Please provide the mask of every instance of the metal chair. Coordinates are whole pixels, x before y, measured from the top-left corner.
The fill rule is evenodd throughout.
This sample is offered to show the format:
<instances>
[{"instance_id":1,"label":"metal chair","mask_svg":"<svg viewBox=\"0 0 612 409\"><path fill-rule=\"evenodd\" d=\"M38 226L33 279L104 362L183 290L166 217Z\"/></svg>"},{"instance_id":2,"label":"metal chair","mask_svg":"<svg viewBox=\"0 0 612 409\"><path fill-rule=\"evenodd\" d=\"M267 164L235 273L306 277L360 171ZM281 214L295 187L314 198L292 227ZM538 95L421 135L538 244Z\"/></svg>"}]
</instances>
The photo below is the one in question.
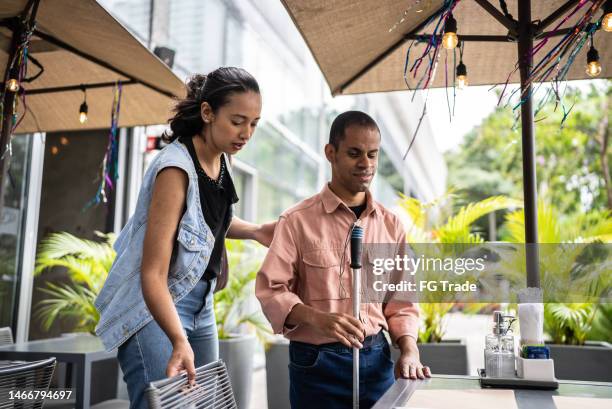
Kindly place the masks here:
<instances>
[{"instance_id":1,"label":"metal chair","mask_svg":"<svg viewBox=\"0 0 612 409\"><path fill-rule=\"evenodd\" d=\"M14 342L12 332L10 327L4 327L0 328L0 346L9 345L13 344Z\"/></svg>"},{"instance_id":2,"label":"metal chair","mask_svg":"<svg viewBox=\"0 0 612 409\"><path fill-rule=\"evenodd\" d=\"M27 362L13 361L0 366L0 409L18 408L23 409L35 409L42 408L44 400L42 397L30 400L20 400L10 399L9 395L10 391L22 391L32 390L47 391L49 386L56 362L56 358L52 357L44 360L32 362Z\"/></svg>"},{"instance_id":3,"label":"metal chair","mask_svg":"<svg viewBox=\"0 0 612 409\"><path fill-rule=\"evenodd\" d=\"M176 408L189 409L211 408L218 409L238 409L235 400L225 364L221 359L196 369L196 385L192 387L189 386L186 373L151 383L146 393L150 409L172 409Z\"/></svg>"}]
</instances>

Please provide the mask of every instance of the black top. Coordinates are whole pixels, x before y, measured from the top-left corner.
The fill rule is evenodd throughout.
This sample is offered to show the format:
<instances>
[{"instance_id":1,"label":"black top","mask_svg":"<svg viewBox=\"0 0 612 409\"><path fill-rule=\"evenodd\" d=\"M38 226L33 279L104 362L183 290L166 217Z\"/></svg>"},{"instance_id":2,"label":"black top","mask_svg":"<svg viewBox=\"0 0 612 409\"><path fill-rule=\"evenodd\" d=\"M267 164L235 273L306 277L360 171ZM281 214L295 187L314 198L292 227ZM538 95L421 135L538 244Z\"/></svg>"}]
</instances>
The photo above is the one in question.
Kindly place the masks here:
<instances>
[{"instance_id":1,"label":"black top","mask_svg":"<svg viewBox=\"0 0 612 409\"><path fill-rule=\"evenodd\" d=\"M200 196L200 202L205 220L215 238L215 244L210 257L209 262L202 278L209 280L219 275L221 267L221 260L225 247L224 242L226 233L230 223L230 207L239 200L237 196L231 176L228 171L224 155L221 156L221 165L218 179L215 180L209 177L202 168L196 154L193 142L192 137L181 137L180 141L185 144L192 159L198 176L198 185Z\"/></svg>"},{"instance_id":2,"label":"black top","mask_svg":"<svg viewBox=\"0 0 612 409\"><path fill-rule=\"evenodd\" d=\"M367 203L361 204L363 205L349 207L354 214L356 215L357 219L359 219L361 215L366 208L367 207Z\"/></svg>"}]
</instances>

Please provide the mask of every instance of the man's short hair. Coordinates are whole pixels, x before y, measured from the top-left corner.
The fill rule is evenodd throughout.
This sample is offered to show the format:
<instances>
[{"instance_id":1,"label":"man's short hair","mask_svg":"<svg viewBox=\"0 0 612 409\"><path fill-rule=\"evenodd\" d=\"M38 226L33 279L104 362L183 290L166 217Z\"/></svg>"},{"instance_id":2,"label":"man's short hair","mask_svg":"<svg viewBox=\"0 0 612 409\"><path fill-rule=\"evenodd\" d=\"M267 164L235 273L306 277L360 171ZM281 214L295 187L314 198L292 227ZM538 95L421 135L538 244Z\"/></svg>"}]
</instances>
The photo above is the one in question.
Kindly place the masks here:
<instances>
[{"instance_id":1,"label":"man's short hair","mask_svg":"<svg viewBox=\"0 0 612 409\"><path fill-rule=\"evenodd\" d=\"M330 128L329 143L338 149L340 143L344 138L346 129L351 126L359 126L374 129L380 134L380 131L374 119L364 112L352 110L342 113L335 118Z\"/></svg>"}]
</instances>

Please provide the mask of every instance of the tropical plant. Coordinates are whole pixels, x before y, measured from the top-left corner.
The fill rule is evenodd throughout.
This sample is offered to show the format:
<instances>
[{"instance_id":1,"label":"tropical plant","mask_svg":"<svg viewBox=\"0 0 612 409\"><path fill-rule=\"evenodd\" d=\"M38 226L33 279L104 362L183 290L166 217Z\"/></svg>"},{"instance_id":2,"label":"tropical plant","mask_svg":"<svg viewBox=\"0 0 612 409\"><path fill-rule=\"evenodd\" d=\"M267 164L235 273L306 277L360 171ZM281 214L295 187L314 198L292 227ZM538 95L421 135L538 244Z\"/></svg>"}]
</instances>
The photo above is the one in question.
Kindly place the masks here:
<instances>
[{"instance_id":1,"label":"tropical plant","mask_svg":"<svg viewBox=\"0 0 612 409\"><path fill-rule=\"evenodd\" d=\"M488 214L495 211L515 208L521 206L522 202L503 196L491 197L477 202L465 204L453 212L449 202L459 197L452 191L448 191L445 195L430 202L426 203L414 198L402 196L399 204L409 217L412 223L406 233L408 242L417 253L438 258L448 256L455 257L474 246L484 243L484 238L474 227L476 221ZM441 342L445 332L445 316L452 310L456 303L445 298L443 293L425 292L419 301L421 320L421 326L419 334L419 342ZM428 279L433 280L448 279L448 275L444 277L432 277L433 272L428 272ZM479 303L476 308L468 308L465 312L475 312L484 305Z\"/></svg>"},{"instance_id":2,"label":"tropical plant","mask_svg":"<svg viewBox=\"0 0 612 409\"><path fill-rule=\"evenodd\" d=\"M255 279L264 255L262 247L251 242L232 240L225 240L228 253L229 274L227 286L214 295L214 306L219 339L227 339L237 335L245 325L254 331L259 340L265 343L272 332L267 322L263 317L259 307L254 308L249 305L253 299Z\"/></svg>"},{"instance_id":3,"label":"tropical plant","mask_svg":"<svg viewBox=\"0 0 612 409\"><path fill-rule=\"evenodd\" d=\"M579 89L569 84L565 92L566 108L572 110L562 127L560 122L566 113L557 99L545 103L537 113L536 150L538 192L545 193L549 200L564 214L569 214L605 208L612 210L612 190L610 174L610 133L612 122L608 120L612 115L612 80L591 81L588 88ZM449 183L465 192L474 200L502 194L519 198L523 193L523 175L520 127L516 127L516 111L510 106L499 106L478 126L466 134L460 146L445 155L449 169L448 173Z\"/></svg>"},{"instance_id":4,"label":"tropical plant","mask_svg":"<svg viewBox=\"0 0 612 409\"><path fill-rule=\"evenodd\" d=\"M592 326L587 336L587 339L592 340L596 340L610 342L612 343L612 303L601 303L596 311Z\"/></svg>"},{"instance_id":5,"label":"tropical plant","mask_svg":"<svg viewBox=\"0 0 612 409\"><path fill-rule=\"evenodd\" d=\"M556 344L565 344L580 345L584 344L593 325L593 321L597 311L597 305L592 303L546 303L544 310L544 330L551 337L551 341Z\"/></svg>"},{"instance_id":6,"label":"tropical plant","mask_svg":"<svg viewBox=\"0 0 612 409\"><path fill-rule=\"evenodd\" d=\"M558 299L561 295L569 301L564 303L544 302L544 329L554 343L580 345L595 335L601 339L611 339L612 329L599 324L612 321L612 310L608 305L600 303L602 299L611 297L612 256L607 245L602 244L612 242L612 214L606 210L599 210L562 217L555 207L542 200L538 204L538 215L539 249L539 262L542 288L545 294ZM505 278L517 285L524 282L526 272L524 247L515 247L514 252L502 255L501 263ZM524 214L522 209L506 215L506 240L516 243L524 243ZM571 299L573 294L576 299Z\"/></svg>"},{"instance_id":7,"label":"tropical plant","mask_svg":"<svg viewBox=\"0 0 612 409\"><path fill-rule=\"evenodd\" d=\"M93 303L105 280L116 255L113 246L116 236L112 233L105 234L98 232L94 233L104 241L97 242L79 238L67 232L60 232L51 234L41 242L36 259L35 276L53 267L65 267L71 284L55 284L50 282L46 282L46 288L39 289L50 297L39 303L36 313L42 320L44 329L49 330L56 319L65 317L76 319L76 331L88 331L93 334L99 319L99 314Z\"/></svg>"}]
</instances>

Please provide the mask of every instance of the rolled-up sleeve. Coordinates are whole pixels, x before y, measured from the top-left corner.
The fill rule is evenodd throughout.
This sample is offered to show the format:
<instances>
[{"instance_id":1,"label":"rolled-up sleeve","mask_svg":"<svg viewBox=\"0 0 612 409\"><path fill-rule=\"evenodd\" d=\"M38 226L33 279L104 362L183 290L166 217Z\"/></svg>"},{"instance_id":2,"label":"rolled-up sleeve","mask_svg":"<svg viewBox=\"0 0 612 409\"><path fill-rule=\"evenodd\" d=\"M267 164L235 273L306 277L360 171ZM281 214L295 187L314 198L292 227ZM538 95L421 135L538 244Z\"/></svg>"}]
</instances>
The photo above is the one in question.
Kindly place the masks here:
<instances>
[{"instance_id":1,"label":"rolled-up sleeve","mask_svg":"<svg viewBox=\"0 0 612 409\"><path fill-rule=\"evenodd\" d=\"M295 292L297 277L298 250L287 217L281 216L275 230L273 240L260 270L257 275L255 292L264 313L271 325L275 334L285 334L296 328L284 325L287 317L295 305L303 302Z\"/></svg>"},{"instance_id":2,"label":"rolled-up sleeve","mask_svg":"<svg viewBox=\"0 0 612 409\"><path fill-rule=\"evenodd\" d=\"M389 332L393 343L396 344L398 339L406 335L410 336L416 340L418 336L419 314L418 304L410 302L393 301L384 306L384 314L389 328Z\"/></svg>"}]
</instances>

